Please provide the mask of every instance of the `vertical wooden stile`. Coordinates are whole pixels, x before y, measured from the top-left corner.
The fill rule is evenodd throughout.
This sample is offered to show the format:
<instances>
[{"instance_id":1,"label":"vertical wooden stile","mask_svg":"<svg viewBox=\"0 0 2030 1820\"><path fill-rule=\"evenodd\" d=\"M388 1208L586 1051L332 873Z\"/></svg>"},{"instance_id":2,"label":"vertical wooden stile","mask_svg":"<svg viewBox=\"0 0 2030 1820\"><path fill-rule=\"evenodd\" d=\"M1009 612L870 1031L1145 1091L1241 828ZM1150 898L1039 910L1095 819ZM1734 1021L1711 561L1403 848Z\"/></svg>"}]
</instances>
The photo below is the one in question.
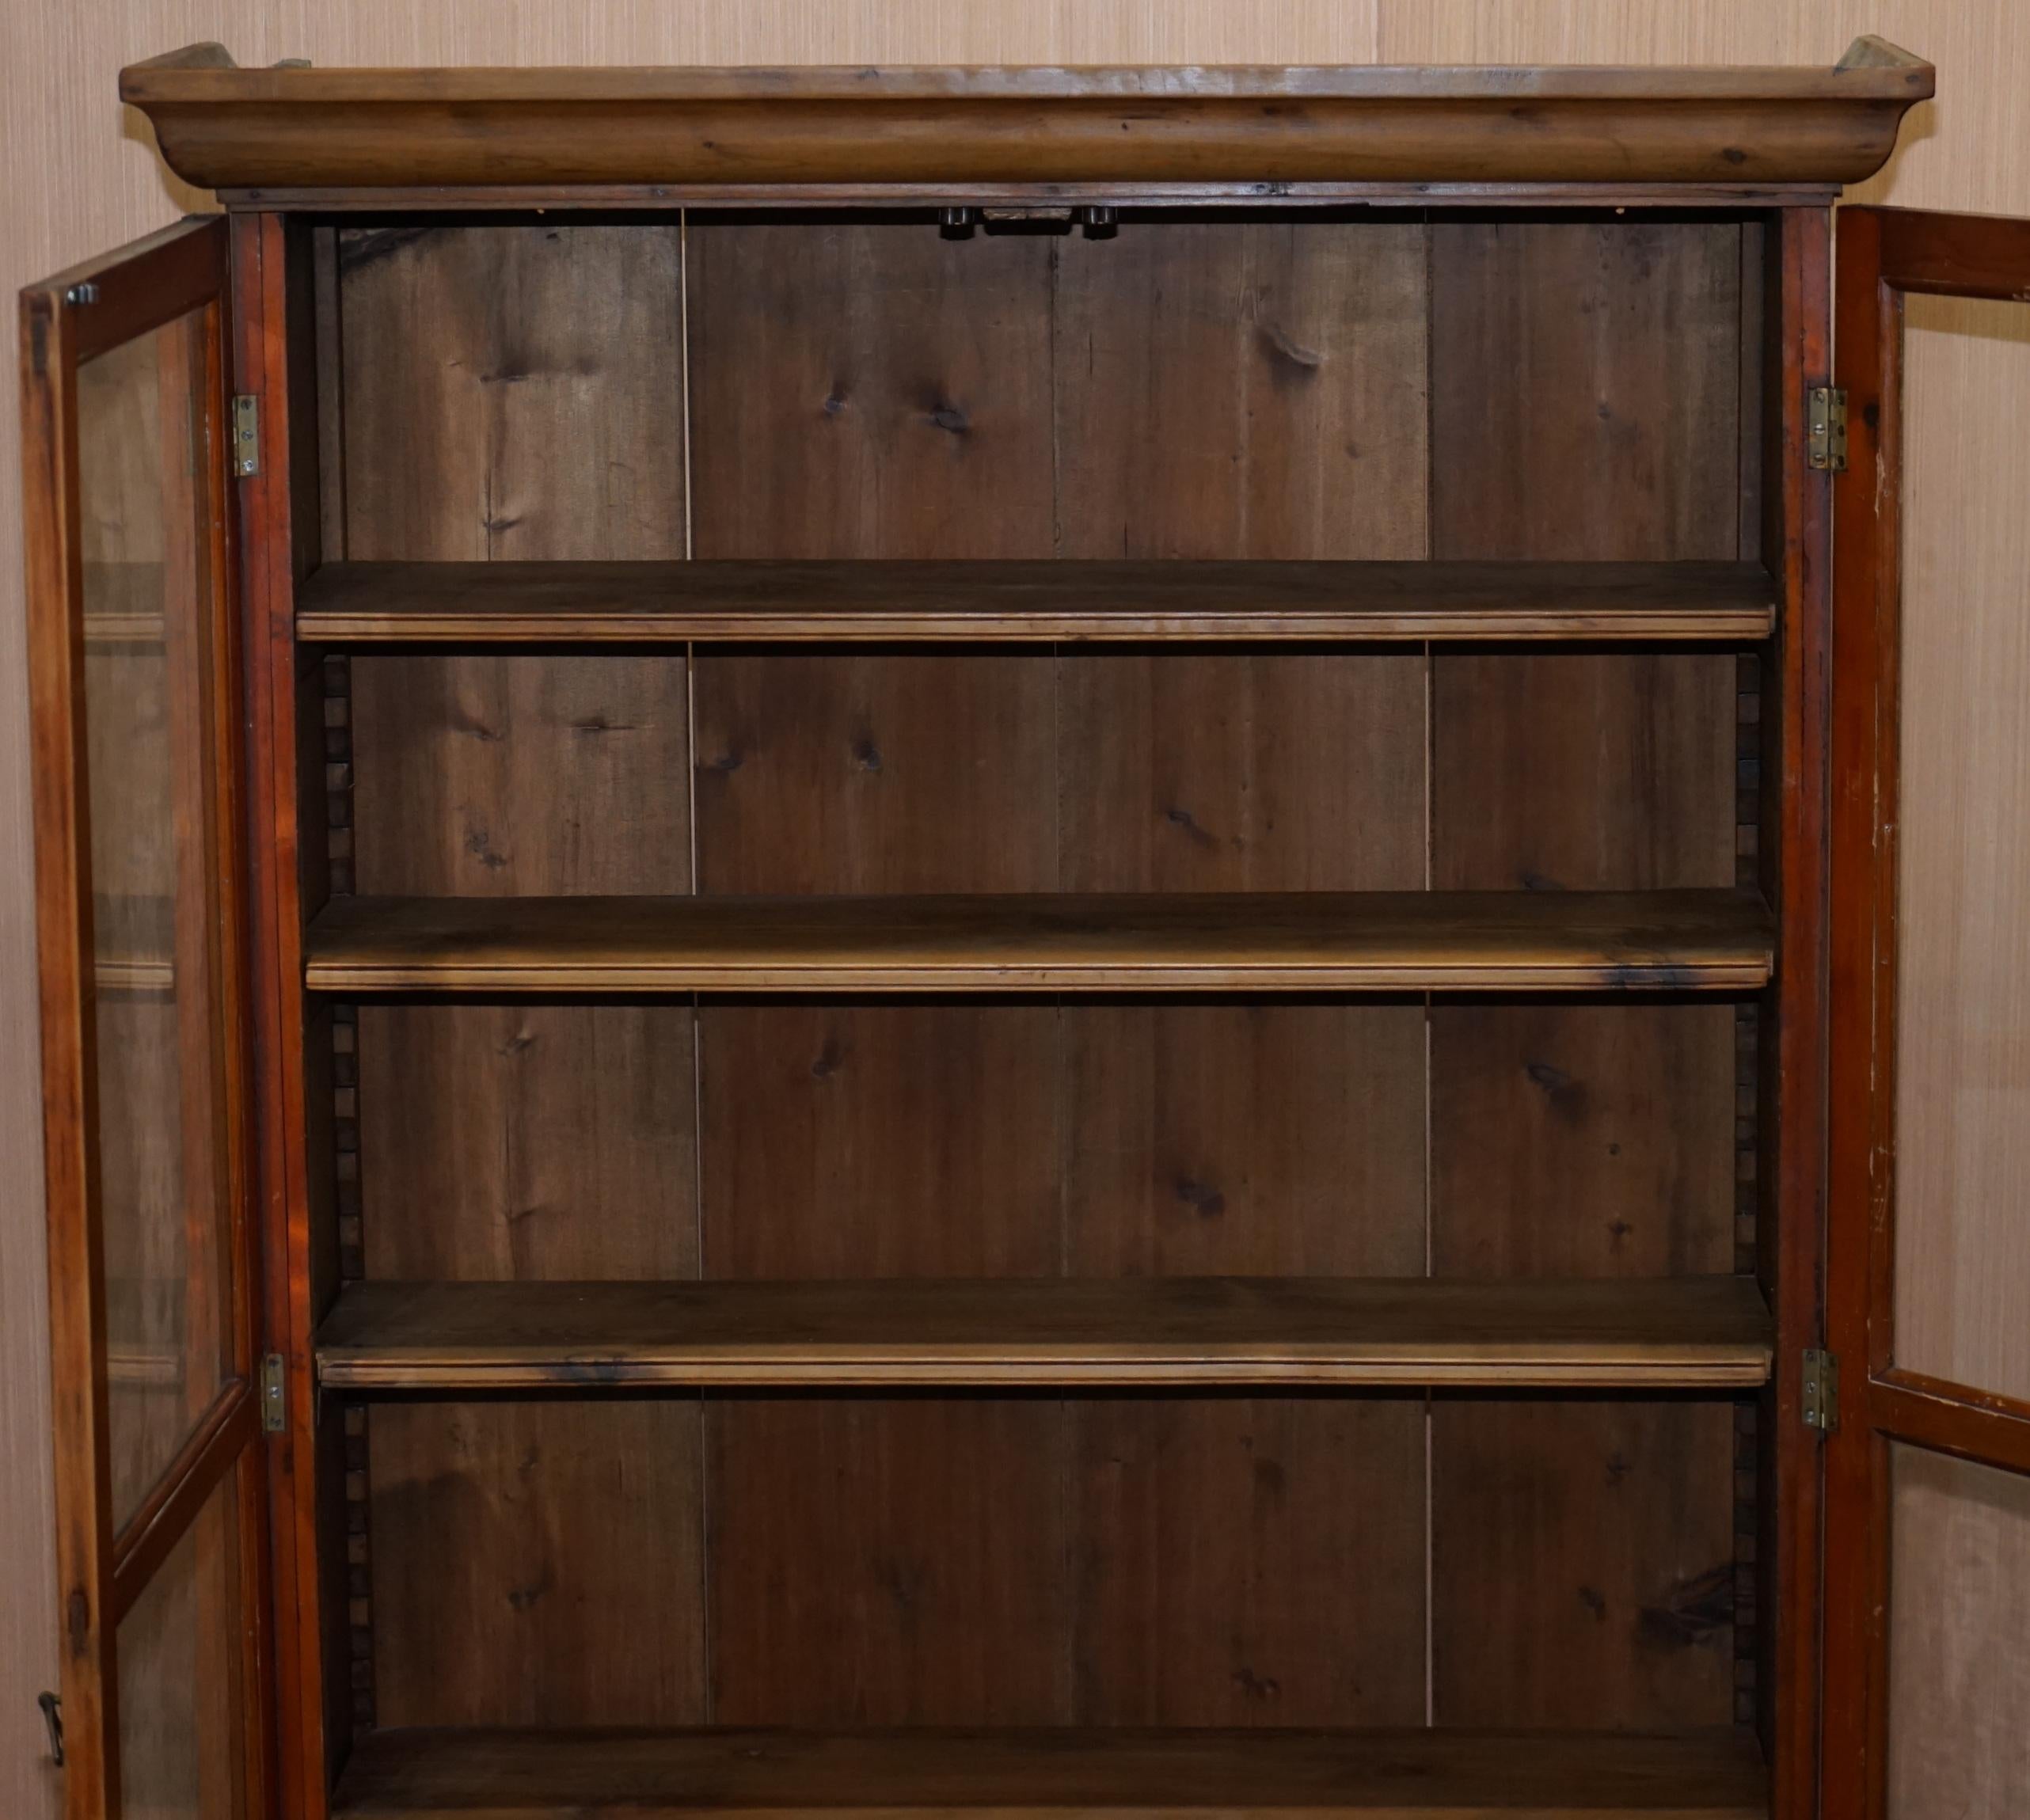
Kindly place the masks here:
<instances>
[{"instance_id":1,"label":"vertical wooden stile","mask_svg":"<svg viewBox=\"0 0 2030 1820\"><path fill-rule=\"evenodd\" d=\"M298 485L291 480L302 427L292 423L289 229L279 215L239 215L232 219L236 389L257 399L264 444L260 473L240 483L249 742L248 788L253 886L252 933L255 1054L262 1081L260 1202L272 1244L265 1256L266 1332L286 1362L287 1431L268 1442L279 1705L279 1763L284 1802L308 1820L323 1820L330 1773L344 1749L349 1704L339 1678L343 1632L335 1633L321 1506L340 1465L318 1420L311 1350L316 1303L304 1070L307 1017L302 986L304 876L299 864L299 713L303 687L294 632L294 597L302 549L315 550L316 524L298 523Z\"/></svg>"},{"instance_id":2,"label":"vertical wooden stile","mask_svg":"<svg viewBox=\"0 0 2030 1820\"><path fill-rule=\"evenodd\" d=\"M1804 418L1808 389L1828 382L1830 371L1830 213L1821 208L1785 209L1771 241L1770 383L1764 552L1784 584L1783 621L1763 698L1762 777L1768 845L1762 857L1762 887L1780 914L1777 984L1765 998L1759 1081L1763 1142L1758 1275L1777 1316L1776 1378L1761 1402L1763 1667L1762 1733L1777 1773L1772 1782L1773 1820L1807 1820L1818 1809L1821 1444L1801 1421L1803 1350L1823 1343L1825 1265L1827 725L1830 671L1830 511L1826 478L1806 465Z\"/></svg>"}]
</instances>

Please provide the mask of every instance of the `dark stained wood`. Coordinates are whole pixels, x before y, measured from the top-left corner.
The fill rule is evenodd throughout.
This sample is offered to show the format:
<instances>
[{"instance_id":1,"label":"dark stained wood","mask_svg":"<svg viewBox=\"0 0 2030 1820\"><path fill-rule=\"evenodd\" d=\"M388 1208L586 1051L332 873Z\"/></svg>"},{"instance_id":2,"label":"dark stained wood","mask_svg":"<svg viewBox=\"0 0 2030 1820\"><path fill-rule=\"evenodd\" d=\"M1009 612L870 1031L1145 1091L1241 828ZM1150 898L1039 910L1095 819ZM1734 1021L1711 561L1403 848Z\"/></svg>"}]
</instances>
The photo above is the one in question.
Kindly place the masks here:
<instances>
[{"instance_id":1,"label":"dark stained wood","mask_svg":"<svg viewBox=\"0 0 2030 1820\"><path fill-rule=\"evenodd\" d=\"M1066 1257L1074 1275L1415 1275L1424 1268L1424 1011L1411 1002L1083 1003L1065 1008Z\"/></svg>"},{"instance_id":2,"label":"dark stained wood","mask_svg":"<svg viewBox=\"0 0 2030 1820\"><path fill-rule=\"evenodd\" d=\"M1830 1460L1802 1423L1802 1352L1826 1333L1828 1194L1828 1093L1837 1047L1828 1045L1830 923L1827 892L1832 541L1831 503L1827 481L1807 467L1802 444L1808 391L1830 374L1832 338L1830 215L1803 211L1785 215L1771 249L1776 260L1766 357L1774 407L1766 412L1769 516L1762 537L1765 555L1785 581L1785 600L1773 661L1766 663L1761 759L1762 889L1780 908L1781 950L1777 986L1764 998L1759 1078L1758 1271L1777 1319L1777 1370L1758 1407L1758 1598L1764 1616L1762 1722L1765 1745L1776 1767L1771 1795L1776 1820L1802 1820L1841 1810L1829 1754L1820 1755L1821 1679L1835 1645L1827 1627L1841 1595L1821 1543L1830 1535L1820 1504Z\"/></svg>"},{"instance_id":3,"label":"dark stained wood","mask_svg":"<svg viewBox=\"0 0 2030 1820\"><path fill-rule=\"evenodd\" d=\"M1366 558L1386 568L1325 568L1320 574L1401 576L1412 588L1430 586L1433 572L1405 560L1424 556L1426 449L1424 392L1426 230L1400 222L1213 220L1131 229L1107 240L1067 239L1056 254L1053 336L1058 555L1093 561L1256 559L1292 564L1268 572L1307 575L1310 561Z\"/></svg>"},{"instance_id":4,"label":"dark stained wood","mask_svg":"<svg viewBox=\"0 0 2030 1820\"><path fill-rule=\"evenodd\" d=\"M1560 1727L1582 1712L1590 1723L1635 1730L1668 1713L1683 1723L1725 1723L1733 1708L1732 1422L1724 1403L1603 1400L1485 1401L1441 1396L1434 1401L1433 1472L1434 1704L1439 1726Z\"/></svg>"},{"instance_id":5,"label":"dark stained wood","mask_svg":"<svg viewBox=\"0 0 2030 1820\"><path fill-rule=\"evenodd\" d=\"M1241 558L1433 581L1425 555L1427 233L1416 223L1226 219L1059 244L1055 315L1057 552L1070 561ZM1413 1722L1424 1713L1424 1420L1418 1400L1165 1397L1070 1404L1076 1461L1075 1716L1085 1723L1346 1724ZM1423 1007L1344 1002L1076 1005L1063 1013L1065 1267L1073 1275L1288 1271L1413 1275L1424 1267ZM1420 652L1063 652L1057 696L1061 879L1070 890L1413 889L1424 884L1425 666Z\"/></svg>"},{"instance_id":6,"label":"dark stained wood","mask_svg":"<svg viewBox=\"0 0 2030 1820\"><path fill-rule=\"evenodd\" d=\"M1436 1011L1433 1024L1433 1271L1496 1279L1551 1276L1633 1279L1694 1275L1732 1268L1735 1100L1731 1074L1720 1063L1725 1020L1684 1004L1665 1008L1543 1002ZM1501 1134L1490 1156L1487 1133Z\"/></svg>"},{"instance_id":7,"label":"dark stained wood","mask_svg":"<svg viewBox=\"0 0 2030 1820\"><path fill-rule=\"evenodd\" d=\"M697 655L697 807L700 889L709 895L735 891L804 894L1037 891L1056 883L1052 754L1054 667L1047 655L1028 652L966 655L909 652L877 656L739 652Z\"/></svg>"},{"instance_id":8,"label":"dark stained wood","mask_svg":"<svg viewBox=\"0 0 2030 1820\"><path fill-rule=\"evenodd\" d=\"M944 241L921 222L760 223L693 216L688 236L694 554L707 560L1002 560L1047 555L1052 534L1049 243L1032 235ZM780 1402L715 1399L708 1405L713 1717L728 1723L1069 1720L1066 1423L1055 1403ZM1058 1027L1051 1006L709 1005L700 1012L703 1272L712 1278L1050 1275L1059 1267ZM1048 891L1058 884L1052 742L1054 665L1039 652L850 654L702 651L695 666L698 885L702 891ZM818 1461L828 1496L800 1496Z\"/></svg>"},{"instance_id":9,"label":"dark stained wood","mask_svg":"<svg viewBox=\"0 0 2030 1820\"><path fill-rule=\"evenodd\" d=\"M359 1165L366 1270L369 1278L472 1282L582 1278L656 1279L690 1276L697 1267L692 1014L688 1006L526 1005L362 1006L360 1020Z\"/></svg>"},{"instance_id":10,"label":"dark stained wood","mask_svg":"<svg viewBox=\"0 0 2030 1820\"><path fill-rule=\"evenodd\" d=\"M1070 1526L1063 1493L1069 1469L1066 1428L1055 1401L1025 1397L713 1398L708 1404L712 1719L720 1725L817 1726L1060 1723L1069 1704Z\"/></svg>"},{"instance_id":11,"label":"dark stained wood","mask_svg":"<svg viewBox=\"0 0 2030 1820\"><path fill-rule=\"evenodd\" d=\"M1871 1419L1884 1434L1927 1448L2020 1473L2030 1474L2030 1403L1910 1371L1893 1370L1873 1379L1868 1390Z\"/></svg>"},{"instance_id":12,"label":"dark stained wood","mask_svg":"<svg viewBox=\"0 0 2030 1820\"><path fill-rule=\"evenodd\" d=\"M1881 279L1895 291L2022 301L2026 286L2024 272L2030 268L2030 220L1993 215L1887 209L1874 211L1872 234L1878 245Z\"/></svg>"},{"instance_id":13,"label":"dark stained wood","mask_svg":"<svg viewBox=\"0 0 2030 1820\"><path fill-rule=\"evenodd\" d=\"M627 661L498 654L405 653L393 656L355 655L352 661L355 883L361 893L507 896L519 894L686 892L690 876L686 669L681 653L637 656Z\"/></svg>"},{"instance_id":14,"label":"dark stained wood","mask_svg":"<svg viewBox=\"0 0 2030 1820\"><path fill-rule=\"evenodd\" d=\"M325 643L569 644L761 640L844 642L1207 640L1750 640L1767 636L1774 622L1776 587L1756 564L1437 564L1420 562L1193 562L763 563L340 563L320 569L302 591L298 636ZM1357 485L1328 495L1334 514L1372 535ZM1232 544L1201 520L1191 534L1215 548ZM1066 478L1074 500L1091 477L1075 462ZM1134 507L1144 507L1152 476L1134 477ZM1151 426L1151 446L1176 450L1179 441ZM1142 515L1118 500L1123 531ZM1264 333L1275 359L1304 368ZM1287 444L1270 437L1268 445L1288 459Z\"/></svg>"},{"instance_id":15,"label":"dark stained wood","mask_svg":"<svg viewBox=\"0 0 2030 1820\"><path fill-rule=\"evenodd\" d=\"M985 1279L728 1282L364 1282L349 1286L319 1332L318 1371L327 1386L386 1390L631 1383L759 1385L1321 1383L1634 1386L1758 1385L1770 1367L1766 1310L1751 1278L1683 1276L1621 1283L1536 1280L1467 1285L1420 1278Z\"/></svg>"},{"instance_id":16,"label":"dark stained wood","mask_svg":"<svg viewBox=\"0 0 2030 1820\"><path fill-rule=\"evenodd\" d=\"M1755 894L1728 890L1639 892L1291 893L902 897L336 899L313 923L306 978L312 990L352 993L578 991L1241 991L1659 989L1739 992L1767 981L1773 934Z\"/></svg>"},{"instance_id":17,"label":"dark stained wood","mask_svg":"<svg viewBox=\"0 0 2030 1820\"><path fill-rule=\"evenodd\" d=\"M1842 1357L1841 1425L1823 1444L1824 1655L1815 1738L1823 1795L1865 1820L1884 1820L1887 1805L1891 1445L1878 1427L1873 1353L1878 1278L1891 1262L1897 884L1892 833L1901 815L1896 705L1901 636L1902 354L1901 310L1881 283L1883 211L1859 208L1839 224L1834 327L1849 411L1849 480L1837 487L1833 523L1834 707L1828 732L1831 795L1827 822L1827 1113L1824 1177L1824 1344ZM1877 496L1876 479L1895 481L1895 493Z\"/></svg>"},{"instance_id":18,"label":"dark stained wood","mask_svg":"<svg viewBox=\"0 0 2030 1820\"><path fill-rule=\"evenodd\" d=\"M1586 224L1500 222L1433 226L1433 556L1443 560L1732 560L1740 553L1743 231L1737 224L1621 221ZM1439 1724L1648 1724L1732 1714L1732 1417L1724 1404L1485 1403L1443 1398L1433 1404L1435 1704ZM1432 1269L1439 1273L1636 1278L1728 1267L1732 1255L1735 1059L1732 1008L1677 1004L1437 1007L1432 1016ZM1553 902L1573 891L1716 886L1735 876L1735 662L1728 656L1652 653L1510 656L1439 653L1433 659L1432 882L1440 889L1520 887Z\"/></svg>"},{"instance_id":19,"label":"dark stained wood","mask_svg":"<svg viewBox=\"0 0 2030 1820\"><path fill-rule=\"evenodd\" d=\"M1058 1015L1050 1005L708 1005L700 1014L703 1043L701 1112L705 1165L701 1251L705 1275L731 1279L928 1276L1036 1277L1055 1274L1061 1256L1058 1154L1048 1136L1052 1106L1046 1096L1059 1054ZM887 1144L869 1142L891 1124L900 1135Z\"/></svg>"},{"instance_id":20,"label":"dark stained wood","mask_svg":"<svg viewBox=\"0 0 2030 1820\"><path fill-rule=\"evenodd\" d=\"M318 553L316 526L298 519L293 469L305 451L291 384L301 299L292 293L287 226L279 217L259 215L232 222L235 389L257 397L264 441L262 473L235 485L241 519L251 919L249 948L254 1051L260 1078L259 1167L264 1349L280 1354L285 1366L286 1432L263 1441L273 1521L268 1529L276 1615L277 1770L283 1802L299 1803L310 1820L323 1813L331 1773L350 1741L343 1628L342 1489L337 1412L319 1415L308 1341L329 1285L318 1261L333 1237L320 1229L328 1201L309 1176L318 1115L306 1093L306 1054L317 1031L302 990L302 921L324 888L302 862L318 850L321 777L305 777L300 757L306 686L293 635L294 577Z\"/></svg>"},{"instance_id":21,"label":"dark stained wood","mask_svg":"<svg viewBox=\"0 0 2030 1820\"><path fill-rule=\"evenodd\" d=\"M1105 1725L1417 1724L1425 1711L1424 1402L1421 1395L1257 1396L1079 1397L1073 1404L1078 1547L1071 1559L1078 1605L1074 1643L1074 1699L1081 1723Z\"/></svg>"},{"instance_id":22,"label":"dark stained wood","mask_svg":"<svg viewBox=\"0 0 2030 1820\"><path fill-rule=\"evenodd\" d=\"M675 227L516 226L344 230L333 249L340 473L326 499L345 527L339 559L565 563L595 555L663 563L685 552L680 256ZM608 1717L674 1724L704 1717L699 1415L694 1404L568 1412L509 1404L466 1410L376 1410L367 1437L373 1693L382 1723ZM377 1005L358 1010L359 1197L367 1275L471 1281L686 1277L697 1270L693 1013L671 1005ZM355 655L350 672L355 876L360 891L473 895L690 890L688 671L680 650L615 661L477 652ZM638 1648L608 1643L645 1620ZM455 1537L462 1571L440 1571Z\"/></svg>"},{"instance_id":23,"label":"dark stained wood","mask_svg":"<svg viewBox=\"0 0 2030 1820\"><path fill-rule=\"evenodd\" d=\"M603 1404L500 1402L377 1405L370 1413L374 1688L382 1724L686 1724L705 1719L701 1531L698 1522L699 1414L694 1402L663 1400Z\"/></svg>"},{"instance_id":24,"label":"dark stained wood","mask_svg":"<svg viewBox=\"0 0 2030 1820\"><path fill-rule=\"evenodd\" d=\"M55 1545L63 1621L62 1686L70 1759L65 1795L73 1820L100 1811L118 1784L119 1690L107 1649L114 1623L108 1378L104 1355L105 1235L93 1209L97 1191L97 1084L89 967L93 948L82 638L78 612L82 568L74 327L59 291L27 291L21 297L19 344L36 896L55 1495Z\"/></svg>"},{"instance_id":25,"label":"dark stained wood","mask_svg":"<svg viewBox=\"0 0 2030 1820\"><path fill-rule=\"evenodd\" d=\"M1903 111L1933 92L1931 66L1913 60L1820 70L1326 66L1145 68L241 70L212 61L136 63L121 72L121 98L146 112L171 168L197 187L376 184L796 183L1180 179L1290 181L1323 179L1858 181L1887 158Z\"/></svg>"},{"instance_id":26,"label":"dark stained wood","mask_svg":"<svg viewBox=\"0 0 2030 1820\"><path fill-rule=\"evenodd\" d=\"M1731 657L1699 655L1439 655L1434 656L1434 882L1439 889L1522 890L1537 892L1720 885L1735 880L1735 663Z\"/></svg>"},{"instance_id":27,"label":"dark stained wood","mask_svg":"<svg viewBox=\"0 0 2030 1820\"><path fill-rule=\"evenodd\" d=\"M671 560L685 555L680 256L676 227L558 225L480 228L431 226L343 230L337 241L347 542L329 560L437 562Z\"/></svg>"},{"instance_id":28,"label":"dark stained wood","mask_svg":"<svg viewBox=\"0 0 2030 1820\"><path fill-rule=\"evenodd\" d=\"M688 241L694 550L698 559L950 560L1033 557L1048 553L1051 532L1050 242L1034 235L943 240L924 222L758 223L706 217L693 224Z\"/></svg>"},{"instance_id":29,"label":"dark stained wood","mask_svg":"<svg viewBox=\"0 0 2030 1820\"><path fill-rule=\"evenodd\" d=\"M1009 1820L1206 1810L1264 1815L1357 1814L1374 1820L1500 1813L1507 1820L1640 1814L1659 1820L1763 1820L1765 1775L1754 1745L1728 1731L1508 1735L1407 1730L1260 1732L1104 1729L1080 1731L827 1733L448 1731L380 1733L361 1748L341 1785L336 1811L350 1820L395 1820L432 1813L546 1818L622 1811L649 1816L720 1810L776 1816L991 1814Z\"/></svg>"},{"instance_id":30,"label":"dark stained wood","mask_svg":"<svg viewBox=\"0 0 2030 1820\"><path fill-rule=\"evenodd\" d=\"M1443 561L1731 562L1737 558L1743 227L1736 222L1631 218L1586 223L1496 219L1432 225L1432 556ZM1503 458L1526 448L1528 460Z\"/></svg>"}]
</instances>

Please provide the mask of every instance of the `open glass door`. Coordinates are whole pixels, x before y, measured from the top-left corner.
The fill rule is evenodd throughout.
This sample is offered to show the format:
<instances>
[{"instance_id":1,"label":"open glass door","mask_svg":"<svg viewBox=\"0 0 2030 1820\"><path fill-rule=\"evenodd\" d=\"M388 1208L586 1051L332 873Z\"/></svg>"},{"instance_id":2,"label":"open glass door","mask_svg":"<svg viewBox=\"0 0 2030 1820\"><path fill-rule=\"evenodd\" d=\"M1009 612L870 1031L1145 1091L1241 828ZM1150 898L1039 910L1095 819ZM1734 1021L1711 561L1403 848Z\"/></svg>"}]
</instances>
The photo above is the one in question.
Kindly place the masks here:
<instances>
[{"instance_id":1,"label":"open glass door","mask_svg":"<svg viewBox=\"0 0 2030 1820\"><path fill-rule=\"evenodd\" d=\"M70 1820L210 1820L265 1810L266 1616L250 1156L241 824L237 792L238 675L226 363L227 233L219 219L190 222L22 293L21 347L36 842L63 1668L62 1708Z\"/></svg>"},{"instance_id":2,"label":"open glass door","mask_svg":"<svg viewBox=\"0 0 2030 1820\"><path fill-rule=\"evenodd\" d=\"M2030 393L2030 221L1849 208L1838 214L1836 359L1846 395L1849 465L1836 479L1828 1342L1842 1370L1827 1466L1824 1790L1827 1819L1913 1820L2030 1813L2030 513L2020 452Z\"/></svg>"}]
</instances>

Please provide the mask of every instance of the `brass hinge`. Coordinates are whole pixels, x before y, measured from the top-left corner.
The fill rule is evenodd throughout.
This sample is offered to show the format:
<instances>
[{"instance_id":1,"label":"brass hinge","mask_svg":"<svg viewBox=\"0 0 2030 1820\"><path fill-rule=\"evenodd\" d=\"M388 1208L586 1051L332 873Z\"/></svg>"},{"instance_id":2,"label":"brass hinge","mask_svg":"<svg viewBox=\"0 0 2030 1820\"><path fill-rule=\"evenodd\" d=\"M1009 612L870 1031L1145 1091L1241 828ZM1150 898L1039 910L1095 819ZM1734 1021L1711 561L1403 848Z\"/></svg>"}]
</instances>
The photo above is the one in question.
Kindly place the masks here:
<instances>
[{"instance_id":1,"label":"brass hinge","mask_svg":"<svg viewBox=\"0 0 2030 1820\"><path fill-rule=\"evenodd\" d=\"M233 398L232 471L237 477L249 477L260 473L260 442L258 402L254 396L241 394Z\"/></svg>"},{"instance_id":2,"label":"brass hinge","mask_svg":"<svg viewBox=\"0 0 2030 1820\"><path fill-rule=\"evenodd\" d=\"M1808 458L1810 469L1842 473L1848 467L1848 401L1846 389L1827 386L1811 389L1808 401Z\"/></svg>"},{"instance_id":3,"label":"brass hinge","mask_svg":"<svg viewBox=\"0 0 2030 1820\"><path fill-rule=\"evenodd\" d=\"M1823 1349L1805 1349L1803 1353L1802 1417L1805 1427L1829 1434L1838 1427L1840 1366L1837 1355Z\"/></svg>"},{"instance_id":4,"label":"brass hinge","mask_svg":"<svg viewBox=\"0 0 2030 1820\"><path fill-rule=\"evenodd\" d=\"M263 1358L260 1377L260 1400L263 1431L273 1434L287 1431L287 1385L284 1361L281 1355L272 1352Z\"/></svg>"}]
</instances>

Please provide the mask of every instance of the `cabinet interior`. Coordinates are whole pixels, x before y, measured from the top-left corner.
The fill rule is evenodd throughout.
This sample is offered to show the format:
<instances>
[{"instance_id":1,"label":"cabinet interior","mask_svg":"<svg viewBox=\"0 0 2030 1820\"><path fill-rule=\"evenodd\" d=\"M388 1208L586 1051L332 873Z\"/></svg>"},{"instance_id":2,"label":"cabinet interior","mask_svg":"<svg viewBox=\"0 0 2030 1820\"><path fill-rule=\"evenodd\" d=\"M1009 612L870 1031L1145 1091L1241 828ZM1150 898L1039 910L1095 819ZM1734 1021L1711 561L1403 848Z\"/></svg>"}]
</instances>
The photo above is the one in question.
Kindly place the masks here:
<instances>
[{"instance_id":1,"label":"cabinet interior","mask_svg":"<svg viewBox=\"0 0 2030 1820\"><path fill-rule=\"evenodd\" d=\"M1347 561L1432 565L1719 565L1762 571L1785 536L1771 470L1775 218L1760 211L1288 208L1123 211L1111 234L1035 221L947 234L933 210L291 222L297 569L306 595L352 565L755 561L1108 563ZM1767 1693L1767 1393L1752 1385L1256 1383L831 1384L801 1383L325 1392L327 1723L354 1745L416 1728L1382 1728L1695 1735L1700 1765L1753 1763ZM1776 990L967 993L315 993L305 1055L317 1305L358 1283L1189 1279L1771 1279L1762 1057ZM1177 639L886 642L565 636L524 624L516 636L304 637L298 648L305 912L348 898L1763 891L1774 837L1766 638L1750 636ZM383 610L428 574L357 572Z\"/></svg>"}]
</instances>

